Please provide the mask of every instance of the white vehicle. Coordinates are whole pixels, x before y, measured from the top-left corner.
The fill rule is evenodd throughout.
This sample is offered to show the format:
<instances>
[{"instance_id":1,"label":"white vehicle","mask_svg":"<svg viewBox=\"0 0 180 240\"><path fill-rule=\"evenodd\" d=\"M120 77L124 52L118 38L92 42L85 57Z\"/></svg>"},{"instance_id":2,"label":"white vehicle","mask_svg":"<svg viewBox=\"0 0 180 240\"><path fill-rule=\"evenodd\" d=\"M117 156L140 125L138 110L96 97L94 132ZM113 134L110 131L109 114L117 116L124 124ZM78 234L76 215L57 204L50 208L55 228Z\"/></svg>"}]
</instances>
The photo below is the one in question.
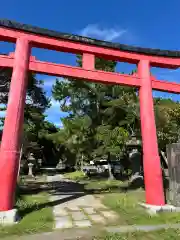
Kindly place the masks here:
<instances>
[{"instance_id":1,"label":"white vehicle","mask_svg":"<svg viewBox=\"0 0 180 240\"><path fill-rule=\"evenodd\" d=\"M85 166L83 167L83 171L85 174L89 174L102 173L108 172L109 168L109 165L107 160L103 159L95 161L90 161L90 165L89 166ZM119 174L123 172L123 168L119 161L111 161L110 164L112 171L115 174Z\"/></svg>"},{"instance_id":2,"label":"white vehicle","mask_svg":"<svg viewBox=\"0 0 180 240\"><path fill-rule=\"evenodd\" d=\"M97 171L98 173L102 173L108 171L108 167L109 169L107 160L101 159L103 160L99 160L95 162L96 168L97 166Z\"/></svg>"}]
</instances>

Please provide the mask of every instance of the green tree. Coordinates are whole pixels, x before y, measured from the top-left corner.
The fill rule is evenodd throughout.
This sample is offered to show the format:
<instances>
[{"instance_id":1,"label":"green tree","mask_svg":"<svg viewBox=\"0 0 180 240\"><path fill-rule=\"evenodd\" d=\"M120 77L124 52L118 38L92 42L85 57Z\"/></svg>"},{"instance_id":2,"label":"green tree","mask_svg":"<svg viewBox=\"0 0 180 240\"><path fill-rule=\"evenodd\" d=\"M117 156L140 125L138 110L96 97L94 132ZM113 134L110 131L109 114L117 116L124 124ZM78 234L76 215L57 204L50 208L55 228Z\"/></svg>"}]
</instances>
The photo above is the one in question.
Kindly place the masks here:
<instances>
[{"instance_id":1,"label":"green tree","mask_svg":"<svg viewBox=\"0 0 180 240\"><path fill-rule=\"evenodd\" d=\"M43 155L44 148L43 144L45 144L45 135L57 130L55 126L49 123L45 119L46 115L45 114L46 109L50 106L50 101L47 97L43 89L43 81L37 80L35 75L29 71L28 80L28 84L26 96L26 100L24 116L24 128L22 142L22 147L23 159L27 159L30 152L34 153L34 154L37 159L44 156ZM5 111L7 107L8 95L10 84L12 70L4 68L0 68L0 79L2 84L0 86L0 95L1 111ZM4 121L4 117L1 117L1 130L3 127Z\"/></svg>"},{"instance_id":2,"label":"green tree","mask_svg":"<svg viewBox=\"0 0 180 240\"><path fill-rule=\"evenodd\" d=\"M110 159L110 157L119 159L125 149L125 144L133 132L141 138L140 125L140 109L137 89L118 85L105 84L101 84L75 79L66 79L63 81L57 81L53 87L53 97L61 103L61 110L69 113L69 116L63 119L64 129L55 134L58 141L76 155L76 161L81 163L81 159L87 159L87 160L103 158ZM165 149L166 144L177 140L179 133L177 130L179 127L178 115L179 111L179 103L169 100L154 98L155 112L158 140L160 149ZM97 58L96 59L95 65L97 70L100 70L114 72L116 68L116 62ZM77 55L77 65L81 67L82 65L82 57Z\"/></svg>"},{"instance_id":3,"label":"green tree","mask_svg":"<svg viewBox=\"0 0 180 240\"><path fill-rule=\"evenodd\" d=\"M125 140L128 136L127 126L131 125L126 118L128 118L127 103L129 97L132 99L136 97L136 89L134 89L117 85L106 85L83 81L83 80L66 79L63 81L56 81L56 83L53 87L53 95L56 100L61 102L61 110L69 113L69 116L64 119L64 129L58 133L61 144L65 144L70 149L76 153L77 162L84 158L89 160L106 156L112 155L117 157L121 154ZM101 70L114 72L116 67L116 62L102 59L96 58L96 69ZM78 67L82 65L82 60L80 55L77 58Z\"/></svg>"}]
</instances>

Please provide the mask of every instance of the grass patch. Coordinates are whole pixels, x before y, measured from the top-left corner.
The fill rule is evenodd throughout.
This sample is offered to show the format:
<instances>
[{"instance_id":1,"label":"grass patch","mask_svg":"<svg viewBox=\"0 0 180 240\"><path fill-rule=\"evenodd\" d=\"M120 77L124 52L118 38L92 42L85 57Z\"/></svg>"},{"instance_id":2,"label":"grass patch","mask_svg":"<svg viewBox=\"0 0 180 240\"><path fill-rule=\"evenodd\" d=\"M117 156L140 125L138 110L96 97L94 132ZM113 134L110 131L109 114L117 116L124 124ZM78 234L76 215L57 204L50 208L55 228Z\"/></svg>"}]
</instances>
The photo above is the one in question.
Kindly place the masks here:
<instances>
[{"instance_id":1,"label":"grass patch","mask_svg":"<svg viewBox=\"0 0 180 240\"><path fill-rule=\"evenodd\" d=\"M79 183L84 185L84 189L88 191L97 192L109 192L117 190L119 191L119 187L122 186L123 183L121 181L117 180L108 180L106 177L105 179L101 177L98 178L97 176L88 177L81 171L77 171L73 172L64 174L64 177L71 180L79 182Z\"/></svg>"},{"instance_id":2,"label":"grass patch","mask_svg":"<svg viewBox=\"0 0 180 240\"><path fill-rule=\"evenodd\" d=\"M144 202L145 200L145 195L143 190L138 190L134 191L130 191L127 193L113 193L105 194L102 199L102 201L105 205L113 210L119 214L119 222L116 224L127 225L134 225L132 224L141 225L155 224L176 223L180 223L180 214L178 213L160 213L154 216L151 216L147 213L145 211L138 203L140 202Z\"/></svg>"},{"instance_id":3,"label":"grass patch","mask_svg":"<svg viewBox=\"0 0 180 240\"><path fill-rule=\"evenodd\" d=\"M131 233L115 234L110 234L103 237L99 237L99 238L96 237L92 240L171 240L180 239L180 230L178 229L166 229L168 230L164 230L149 232L135 232Z\"/></svg>"},{"instance_id":4,"label":"grass patch","mask_svg":"<svg viewBox=\"0 0 180 240\"><path fill-rule=\"evenodd\" d=\"M74 171L76 172L66 173L65 172L64 177L70 180L76 181L80 181L86 179L87 179L87 178L82 171Z\"/></svg>"},{"instance_id":5,"label":"grass patch","mask_svg":"<svg viewBox=\"0 0 180 240\"><path fill-rule=\"evenodd\" d=\"M122 184L122 182L118 180L92 180L94 179L87 181L85 187L86 190L93 191L98 193L99 192L109 192L118 190L119 192L119 188Z\"/></svg>"},{"instance_id":6,"label":"grass patch","mask_svg":"<svg viewBox=\"0 0 180 240\"><path fill-rule=\"evenodd\" d=\"M22 218L19 223L16 224L11 226L6 227L0 226L0 238L12 235L34 234L35 233L51 231L52 230L53 222L52 207L43 207L42 209L42 205L45 206L44 204L48 202L48 196L45 192L40 194L23 196L23 198L17 201L16 206L18 208L20 217Z\"/></svg>"}]
</instances>

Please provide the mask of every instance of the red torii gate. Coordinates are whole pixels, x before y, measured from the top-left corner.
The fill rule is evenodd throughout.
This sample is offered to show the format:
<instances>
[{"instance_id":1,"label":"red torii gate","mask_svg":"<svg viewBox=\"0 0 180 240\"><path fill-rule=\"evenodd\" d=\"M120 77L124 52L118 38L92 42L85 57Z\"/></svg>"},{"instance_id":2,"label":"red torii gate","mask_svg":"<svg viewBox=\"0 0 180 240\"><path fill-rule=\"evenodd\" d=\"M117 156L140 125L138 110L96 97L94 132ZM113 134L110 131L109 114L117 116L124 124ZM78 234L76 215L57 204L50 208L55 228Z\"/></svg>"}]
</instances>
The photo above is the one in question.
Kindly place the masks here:
<instances>
[{"instance_id":1,"label":"red torii gate","mask_svg":"<svg viewBox=\"0 0 180 240\"><path fill-rule=\"evenodd\" d=\"M163 187L161 166L159 157L153 104L152 89L174 93L180 93L180 84L164 81L157 80L150 75L150 66L177 69L180 65L180 52L140 48L120 44L116 44L73 35L65 34L5 20L0 20L0 41L14 42L16 45L15 53L8 56L0 55L0 67L4 67L13 68L8 104L1 145L0 154L0 211L7 211L13 209L14 205L14 195L18 172L24 109L26 95L27 79L26 77L28 70L38 73L42 73L50 75L72 77L96 82L126 85L139 88L141 128L143 147L143 156L146 196L146 203L153 205L165 205L165 201ZM31 48L35 47L83 55L83 61L82 68L63 65L39 61L30 56ZM138 70L136 75L130 75L101 71L95 69L95 57L100 57L106 59L137 64Z\"/></svg>"}]
</instances>

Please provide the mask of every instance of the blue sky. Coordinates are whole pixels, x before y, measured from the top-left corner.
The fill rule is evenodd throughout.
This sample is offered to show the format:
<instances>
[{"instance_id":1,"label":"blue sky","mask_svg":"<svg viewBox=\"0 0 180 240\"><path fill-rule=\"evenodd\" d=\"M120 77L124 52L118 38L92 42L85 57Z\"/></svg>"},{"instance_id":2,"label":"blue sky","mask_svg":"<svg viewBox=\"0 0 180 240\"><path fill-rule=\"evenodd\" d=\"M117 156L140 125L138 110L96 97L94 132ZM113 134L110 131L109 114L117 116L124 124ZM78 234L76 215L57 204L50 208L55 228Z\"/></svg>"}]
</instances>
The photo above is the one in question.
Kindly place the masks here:
<instances>
[{"instance_id":1,"label":"blue sky","mask_svg":"<svg viewBox=\"0 0 180 240\"><path fill-rule=\"evenodd\" d=\"M89 1L81 0L75 1L65 0L54 0L50 1L44 0L32 0L30 1L18 0L1 1L1 18L5 18L16 21L63 32L79 34L105 40L147 47L166 49L180 50L180 29L179 25L180 21L179 14L180 4L179 0L164 1L150 0L152 1L138 0L134 1L130 0L97 1L93 0ZM33 49L32 54L41 60L45 60L60 63L75 65L75 56L45 50ZM53 122L59 127L61 124L60 117L65 116L60 110L59 104L52 99L52 107L47 111L48 119ZM160 79L165 79L172 81L179 82L180 70L173 71L160 69L153 69L153 73ZM51 88L56 78L42 75L38 75L38 78L45 80L45 89L49 96L51 96ZM6 52L14 50L12 45L0 43L0 52ZM118 71L128 71L127 64L118 64ZM161 94L156 92L155 95L167 97L168 95L164 93ZM179 96L175 95L170 96L178 100Z\"/></svg>"}]
</instances>

